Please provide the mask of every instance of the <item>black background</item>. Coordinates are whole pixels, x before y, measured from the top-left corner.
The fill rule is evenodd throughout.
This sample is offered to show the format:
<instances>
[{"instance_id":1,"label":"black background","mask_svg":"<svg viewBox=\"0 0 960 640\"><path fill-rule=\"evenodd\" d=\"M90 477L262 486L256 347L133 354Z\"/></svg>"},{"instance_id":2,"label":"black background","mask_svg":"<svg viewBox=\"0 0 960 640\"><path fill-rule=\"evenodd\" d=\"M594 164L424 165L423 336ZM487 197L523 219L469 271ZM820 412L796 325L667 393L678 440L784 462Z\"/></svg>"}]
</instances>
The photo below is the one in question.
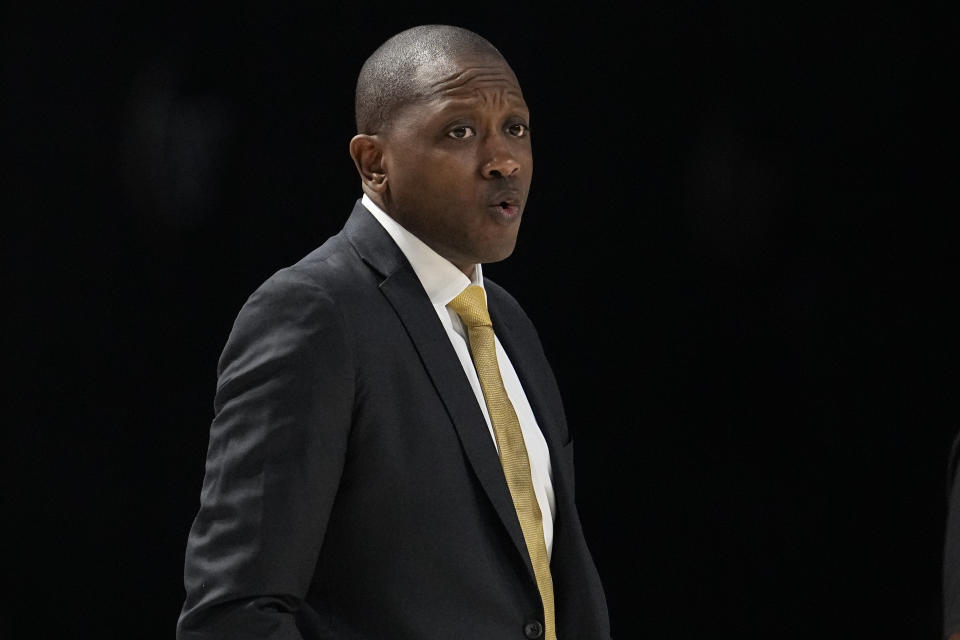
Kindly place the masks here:
<instances>
[{"instance_id":1,"label":"black background","mask_svg":"<svg viewBox=\"0 0 960 640\"><path fill-rule=\"evenodd\" d=\"M0 603L0 637L171 638L182 598L181 570L186 533L197 508L219 351L246 296L273 271L295 261L340 228L360 190L346 147L352 133L352 85L363 59L385 38L410 25L433 22L459 24L487 36L513 63L531 108L537 170L515 256L484 271L512 291L535 321L559 379L578 442L578 492L584 525L607 589L615 637L935 637L939 631L941 554L948 450L957 428L952 256L957 208L939 200L956 181L953 28L945 13L921 8L799 9L661 2L638 5L628 15L600 3L546 12L502 4L429 10L264 5L197 9L166 2L118 8L7 8L3 24L3 352L6 365L4 439L5 593Z\"/></svg>"}]
</instances>

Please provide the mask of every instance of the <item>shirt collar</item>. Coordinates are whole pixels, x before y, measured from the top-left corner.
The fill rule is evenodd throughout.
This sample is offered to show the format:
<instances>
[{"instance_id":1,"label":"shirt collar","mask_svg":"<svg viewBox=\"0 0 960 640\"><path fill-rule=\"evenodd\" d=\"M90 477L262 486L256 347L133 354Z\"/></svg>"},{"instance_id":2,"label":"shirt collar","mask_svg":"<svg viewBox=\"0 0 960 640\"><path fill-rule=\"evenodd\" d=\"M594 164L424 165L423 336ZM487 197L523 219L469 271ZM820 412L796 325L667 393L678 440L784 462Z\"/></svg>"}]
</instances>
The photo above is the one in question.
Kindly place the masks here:
<instances>
[{"instance_id":1,"label":"shirt collar","mask_svg":"<svg viewBox=\"0 0 960 640\"><path fill-rule=\"evenodd\" d=\"M479 263L475 267L473 277L469 278L459 269L449 261L437 253L421 240L401 225L375 204L365 193L360 201L388 233L408 260L432 303L439 306L445 306L471 284L483 287L482 267Z\"/></svg>"}]
</instances>

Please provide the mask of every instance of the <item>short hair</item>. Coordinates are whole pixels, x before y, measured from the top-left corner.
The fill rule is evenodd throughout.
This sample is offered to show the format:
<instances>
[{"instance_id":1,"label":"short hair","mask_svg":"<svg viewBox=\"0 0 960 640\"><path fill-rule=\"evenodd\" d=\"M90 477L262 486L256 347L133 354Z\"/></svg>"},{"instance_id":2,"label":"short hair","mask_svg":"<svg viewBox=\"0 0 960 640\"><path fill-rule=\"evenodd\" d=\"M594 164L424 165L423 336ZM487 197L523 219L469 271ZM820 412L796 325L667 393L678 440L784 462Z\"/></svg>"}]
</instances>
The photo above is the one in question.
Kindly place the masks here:
<instances>
[{"instance_id":1,"label":"short hair","mask_svg":"<svg viewBox=\"0 0 960 640\"><path fill-rule=\"evenodd\" d=\"M465 55L475 54L498 58L506 64L504 57L488 40L469 30L449 25L422 25L405 30L391 37L373 52L361 68L357 82L355 96L355 113L357 133L375 134L388 125L399 109L414 101L423 95L422 87L416 82L417 71L424 66L434 64L449 64Z\"/></svg>"}]
</instances>

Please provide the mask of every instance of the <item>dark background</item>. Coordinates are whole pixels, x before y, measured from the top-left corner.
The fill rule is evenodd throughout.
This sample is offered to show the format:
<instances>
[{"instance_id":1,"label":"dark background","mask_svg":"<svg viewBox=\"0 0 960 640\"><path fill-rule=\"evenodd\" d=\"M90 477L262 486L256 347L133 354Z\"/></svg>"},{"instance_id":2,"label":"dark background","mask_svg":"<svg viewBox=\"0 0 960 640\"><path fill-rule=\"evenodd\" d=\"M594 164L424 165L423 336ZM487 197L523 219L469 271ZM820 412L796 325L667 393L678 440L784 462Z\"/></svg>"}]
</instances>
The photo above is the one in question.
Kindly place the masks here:
<instances>
[{"instance_id":1,"label":"dark background","mask_svg":"<svg viewBox=\"0 0 960 640\"><path fill-rule=\"evenodd\" d=\"M198 503L218 354L245 296L274 271L295 261L340 228L361 190L348 154L354 77L366 56L390 34L426 21L460 24L489 37L514 65L532 109L536 172L517 252L485 272L512 291L535 320L558 376L578 442L578 496L586 532L607 588L615 637L937 637L940 622L940 568L948 451L956 430L954 206L940 200L956 182L954 86L956 22L929 8L801 9L646 3L626 15L598 3L547 13L501 4L440 10L243 6L199 9L151 1L130 9L7 8L3 20L2 146L5 163L2 211L4 405L4 577L0 637L171 638L182 599L181 569L185 538Z\"/></svg>"}]
</instances>

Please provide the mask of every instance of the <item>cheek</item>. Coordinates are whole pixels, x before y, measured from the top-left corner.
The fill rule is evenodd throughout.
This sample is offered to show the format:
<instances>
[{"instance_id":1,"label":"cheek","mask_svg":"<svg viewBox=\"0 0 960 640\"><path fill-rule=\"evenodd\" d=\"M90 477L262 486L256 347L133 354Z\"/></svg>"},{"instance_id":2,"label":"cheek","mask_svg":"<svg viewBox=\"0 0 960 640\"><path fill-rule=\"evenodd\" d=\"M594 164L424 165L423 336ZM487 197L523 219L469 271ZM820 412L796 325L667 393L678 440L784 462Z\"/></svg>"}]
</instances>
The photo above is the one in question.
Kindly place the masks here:
<instances>
[{"instance_id":1,"label":"cheek","mask_svg":"<svg viewBox=\"0 0 960 640\"><path fill-rule=\"evenodd\" d=\"M451 200L461 200L473 197L476 182L473 178L473 165L464 158L450 154L424 161L418 168L417 173L414 179L422 190L421 197Z\"/></svg>"}]
</instances>

